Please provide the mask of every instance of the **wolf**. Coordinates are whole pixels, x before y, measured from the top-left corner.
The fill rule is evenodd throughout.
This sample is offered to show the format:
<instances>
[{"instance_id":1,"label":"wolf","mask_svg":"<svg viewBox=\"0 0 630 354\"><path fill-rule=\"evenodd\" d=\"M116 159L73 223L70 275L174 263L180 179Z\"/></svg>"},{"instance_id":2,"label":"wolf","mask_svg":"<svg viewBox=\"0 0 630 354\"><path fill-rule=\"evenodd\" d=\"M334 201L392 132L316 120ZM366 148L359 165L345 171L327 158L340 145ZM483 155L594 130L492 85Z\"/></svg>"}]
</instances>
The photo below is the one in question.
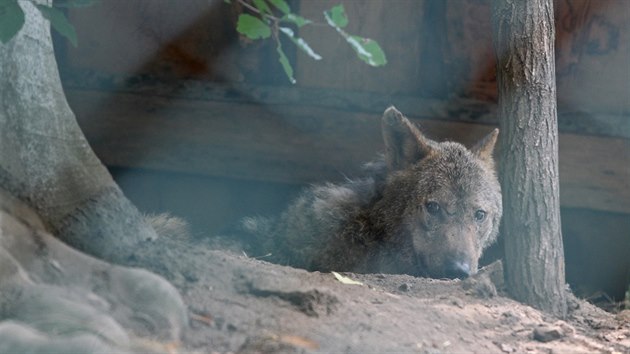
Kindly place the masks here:
<instances>
[{"instance_id":1,"label":"wolf","mask_svg":"<svg viewBox=\"0 0 630 354\"><path fill-rule=\"evenodd\" d=\"M241 229L258 241L257 246L270 253L270 261L314 271L345 271L363 273L392 273L437 278L464 278L476 273L481 252L496 239L502 214L501 190L496 175L492 153L497 139L498 129L490 133L470 149L456 142L436 142L425 137L420 129L394 107L390 107L383 114L381 127L386 151L380 157L364 166L364 176L338 184L328 183L307 188L279 217L249 217L242 220Z\"/></svg>"}]
</instances>

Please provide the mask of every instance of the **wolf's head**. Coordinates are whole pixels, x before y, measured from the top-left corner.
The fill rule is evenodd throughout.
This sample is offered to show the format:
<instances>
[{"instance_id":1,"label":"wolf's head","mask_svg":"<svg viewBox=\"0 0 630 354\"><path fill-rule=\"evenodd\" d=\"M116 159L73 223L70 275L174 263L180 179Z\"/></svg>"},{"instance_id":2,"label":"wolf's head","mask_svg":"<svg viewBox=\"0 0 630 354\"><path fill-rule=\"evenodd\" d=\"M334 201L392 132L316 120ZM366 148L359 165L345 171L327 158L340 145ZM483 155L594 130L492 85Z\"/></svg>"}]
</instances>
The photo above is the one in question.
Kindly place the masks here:
<instances>
[{"instance_id":1,"label":"wolf's head","mask_svg":"<svg viewBox=\"0 0 630 354\"><path fill-rule=\"evenodd\" d=\"M413 262L418 274L436 277L463 278L476 272L482 251L496 239L502 212L501 190L496 176L492 154L498 133L496 129L469 150L460 144L452 142L439 143L426 138L418 128L394 108L390 107L385 111L382 121L383 136L386 148L385 159L388 171L383 197L377 207L386 220L398 220L391 224L385 222L390 237L411 246Z\"/></svg>"}]
</instances>

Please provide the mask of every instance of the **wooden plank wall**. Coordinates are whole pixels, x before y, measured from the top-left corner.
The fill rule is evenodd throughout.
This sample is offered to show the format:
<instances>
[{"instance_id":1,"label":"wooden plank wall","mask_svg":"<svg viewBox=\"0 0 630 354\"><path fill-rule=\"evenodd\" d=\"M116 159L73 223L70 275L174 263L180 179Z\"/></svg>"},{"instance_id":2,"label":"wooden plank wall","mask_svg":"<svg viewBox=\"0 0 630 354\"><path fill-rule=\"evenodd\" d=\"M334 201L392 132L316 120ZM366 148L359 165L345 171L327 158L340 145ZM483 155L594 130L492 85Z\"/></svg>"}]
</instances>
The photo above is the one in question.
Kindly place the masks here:
<instances>
[{"instance_id":1,"label":"wooden plank wall","mask_svg":"<svg viewBox=\"0 0 630 354\"><path fill-rule=\"evenodd\" d=\"M389 64L383 68L371 68L358 61L350 48L334 31L319 27L305 28L299 33L325 58L317 63L299 52L290 54L298 81L297 87L290 87L280 70L273 44L244 42L234 31L235 19L242 8L229 6L222 1L190 0L183 7L178 0L110 0L86 9L69 10L79 36L79 48L58 45L69 101L98 154L107 164L241 178L298 183L335 179L356 173L358 164L371 158L381 146L378 124L379 113L389 104L395 104L437 138L472 142L497 122L494 112L496 98L489 1L434 0L360 1L315 0L291 2L305 16L321 20L322 11L342 2L351 21L346 31L377 39L387 53ZM556 0L558 97L560 109L560 162L562 205L630 214L630 68L630 10L620 1ZM194 78L195 84L181 83Z\"/></svg>"},{"instance_id":2,"label":"wooden plank wall","mask_svg":"<svg viewBox=\"0 0 630 354\"><path fill-rule=\"evenodd\" d=\"M296 104L270 105L193 100L169 97L151 97L129 93L105 95L100 91L68 90L67 95L81 125L99 156L109 165L165 170L259 180L293 183L307 183L329 180L334 181L358 173L360 164L373 158L381 149L379 113L357 113L336 109L316 107L303 107ZM562 133L560 139L561 205L619 212L630 213L630 140L626 139ZM469 145L491 130L491 126L450 121L418 120L421 126L430 136L440 140L455 140Z\"/></svg>"}]
</instances>

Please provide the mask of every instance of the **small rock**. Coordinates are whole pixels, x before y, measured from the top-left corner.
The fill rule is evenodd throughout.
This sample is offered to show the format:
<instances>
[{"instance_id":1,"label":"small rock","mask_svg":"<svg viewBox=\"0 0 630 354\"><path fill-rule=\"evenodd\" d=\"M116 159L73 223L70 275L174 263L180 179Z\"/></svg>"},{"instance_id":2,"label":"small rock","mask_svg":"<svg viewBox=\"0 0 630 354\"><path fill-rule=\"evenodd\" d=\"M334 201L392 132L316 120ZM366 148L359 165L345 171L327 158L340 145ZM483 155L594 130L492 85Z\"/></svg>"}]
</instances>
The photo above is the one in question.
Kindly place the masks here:
<instances>
[{"instance_id":1,"label":"small rock","mask_svg":"<svg viewBox=\"0 0 630 354\"><path fill-rule=\"evenodd\" d=\"M410 290L411 288L411 284L407 283L402 283L398 288L399 291L406 292Z\"/></svg>"},{"instance_id":2,"label":"small rock","mask_svg":"<svg viewBox=\"0 0 630 354\"><path fill-rule=\"evenodd\" d=\"M548 342L559 339L565 336L561 328L554 326L545 326L544 325L534 329L533 334L534 339L541 342Z\"/></svg>"},{"instance_id":3,"label":"small rock","mask_svg":"<svg viewBox=\"0 0 630 354\"><path fill-rule=\"evenodd\" d=\"M516 313L512 311L506 311L501 314L500 323L504 325L508 325L512 326L516 324L521 320L520 316Z\"/></svg>"},{"instance_id":4,"label":"small rock","mask_svg":"<svg viewBox=\"0 0 630 354\"><path fill-rule=\"evenodd\" d=\"M554 326L560 327L564 337L570 337L574 335L576 331L575 328L566 322L562 321L555 321Z\"/></svg>"},{"instance_id":5,"label":"small rock","mask_svg":"<svg viewBox=\"0 0 630 354\"><path fill-rule=\"evenodd\" d=\"M511 336L516 337L522 335L523 332L527 332L529 329L521 325L516 325L516 326L512 328Z\"/></svg>"},{"instance_id":6,"label":"small rock","mask_svg":"<svg viewBox=\"0 0 630 354\"><path fill-rule=\"evenodd\" d=\"M495 297L497 294L496 288L492 282L487 274L478 274L473 277L469 277L461 283L463 289L467 291L467 293L476 297L486 299Z\"/></svg>"},{"instance_id":7,"label":"small rock","mask_svg":"<svg viewBox=\"0 0 630 354\"><path fill-rule=\"evenodd\" d=\"M507 353L511 353L515 351L515 349L511 346L507 344L503 343L497 344L499 343L494 343L498 345L501 351Z\"/></svg>"},{"instance_id":8,"label":"small rock","mask_svg":"<svg viewBox=\"0 0 630 354\"><path fill-rule=\"evenodd\" d=\"M451 302L453 305L458 307L462 309L464 308L464 304L462 300L458 298L451 298Z\"/></svg>"}]
</instances>

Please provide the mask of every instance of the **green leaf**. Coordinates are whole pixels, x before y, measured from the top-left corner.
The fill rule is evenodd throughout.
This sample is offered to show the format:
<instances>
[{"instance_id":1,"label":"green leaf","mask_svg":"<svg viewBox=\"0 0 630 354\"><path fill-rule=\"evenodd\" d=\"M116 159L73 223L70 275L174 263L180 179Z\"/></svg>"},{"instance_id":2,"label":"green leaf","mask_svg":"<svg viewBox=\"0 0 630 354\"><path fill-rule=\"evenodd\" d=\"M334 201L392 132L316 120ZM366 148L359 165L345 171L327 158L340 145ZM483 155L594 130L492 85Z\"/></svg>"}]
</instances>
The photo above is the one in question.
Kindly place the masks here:
<instances>
[{"instance_id":1,"label":"green leaf","mask_svg":"<svg viewBox=\"0 0 630 354\"><path fill-rule=\"evenodd\" d=\"M290 38L294 44L303 51L309 56L315 60L320 60L323 58L313 50L303 38L296 37L292 29L285 27L279 27L279 30Z\"/></svg>"},{"instance_id":2,"label":"green leaf","mask_svg":"<svg viewBox=\"0 0 630 354\"><path fill-rule=\"evenodd\" d=\"M43 5L36 5L36 7L46 19L48 19L54 29L69 40L75 48L77 45L77 36L76 32L74 28L69 22L64 14L58 9L50 7Z\"/></svg>"},{"instance_id":3,"label":"green leaf","mask_svg":"<svg viewBox=\"0 0 630 354\"><path fill-rule=\"evenodd\" d=\"M25 19L24 13L20 6L18 5L17 0L2 0L0 3L0 42L6 43L17 34L22 27Z\"/></svg>"},{"instance_id":4,"label":"green leaf","mask_svg":"<svg viewBox=\"0 0 630 354\"><path fill-rule=\"evenodd\" d=\"M280 42L278 42L277 51L279 55L279 61L282 66L284 71L288 78L291 83L295 85L296 81L293 75L293 69L289 62L289 61L281 47Z\"/></svg>"},{"instance_id":5,"label":"green leaf","mask_svg":"<svg viewBox=\"0 0 630 354\"><path fill-rule=\"evenodd\" d=\"M293 13L286 14L288 15L283 16L281 20L293 23L299 27L312 23L312 21L300 16Z\"/></svg>"},{"instance_id":6,"label":"green leaf","mask_svg":"<svg viewBox=\"0 0 630 354\"><path fill-rule=\"evenodd\" d=\"M336 27L343 28L348 25L348 20L343 4L338 4L340 5L335 6L329 11L325 12L325 14Z\"/></svg>"},{"instance_id":7,"label":"green leaf","mask_svg":"<svg viewBox=\"0 0 630 354\"><path fill-rule=\"evenodd\" d=\"M253 0L253 3L256 8L263 14L273 15L271 14L273 14L271 10L267 4L264 0Z\"/></svg>"},{"instance_id":8,"label":"green leaf","mask_svg":"<svg viewBox=\"0 0 630 354\"><path fill-rule=\"evenodd\" d=\"M238 19L237 27L237 31L242 34L249 38L254 40L262 38L266 38L270 37L271 33L271 28L261 20L258 18L248 14L241 14Z\"/></svg>"},{"instance_id":9,"label":"green leaf","mask_svg":"<svg viewBox=\"0 0 630 354\"><path fill-rule=\"evenodd\" d=\"M387 62L385 54L377 42L371 39L357 36L349 36L345 37L347 41L355 51L360 59L372 66L376 67L385 65Z\"/></svg>"},{"instance_id":10,"label":"green leaf","mask_svg":"<svg viewBox=\"0 0 630 354\"><path fill-rule=\"evenodd\" d=\"M286 2L285 0L270 0L268 1L281 11L284 15L291 13L290 7L289 6Z\"/></svg>"},{"instance_id":11,"label":"green leaf","mask_svg":"<svg viewBox=\"0 0 630 354\"><path fill-rule=\"evenodd\" d=\"M367 63L369 65L377 67L385 65L387 62L385 54L378 43L372 39L355 36L349 34L342 29L343 26L347 25L348 21L342 5L334 6L330 11L325 11L324 14L327 23L337 31L350 45L355 51L360 59Z\"/></svg>"}]
</instances>

